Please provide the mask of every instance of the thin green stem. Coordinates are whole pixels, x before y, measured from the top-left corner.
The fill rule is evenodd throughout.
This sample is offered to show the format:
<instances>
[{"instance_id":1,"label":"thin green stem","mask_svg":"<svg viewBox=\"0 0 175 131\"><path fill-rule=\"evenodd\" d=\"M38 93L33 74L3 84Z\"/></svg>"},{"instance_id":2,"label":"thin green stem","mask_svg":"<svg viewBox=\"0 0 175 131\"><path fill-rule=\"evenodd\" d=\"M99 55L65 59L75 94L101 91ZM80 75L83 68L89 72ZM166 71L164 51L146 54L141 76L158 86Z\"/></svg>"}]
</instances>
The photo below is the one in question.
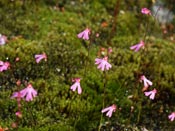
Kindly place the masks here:
<instances>
[{"instance_id":1,"label":"thin green stem","mask_svg":"<svg viewBox=\"0 0 175 131\"><path fill-rule=\"evenodd\" d=\"M84 75L85 78L87 72L88 60L90 52L91 41L90 39L88 47L88 51L87 60L86 58L85 62Z\"/></svg>"},{"instance_id":2,"label":"thin green stem","mask_svg":"<svg viewBox=\"0 0 175 131\"><path fill-rule=\"evenodd\" d=\"M142 108L141 101L140 103L137 104L139 104L138 106L138 110L137 123L141 122L140 121L140 119Z\"/></svg>"},{"instance_id":3,"label":"thin green stem","mask_svg":"<svg viewBox=\"0 0 175 131\"><path fill-rule=\"evenodd\" d=\"M103 75L104 73L104 85L103 96L103 100L102 105L103 103L103 109L105 105L105 100L106 88L107 80L106 75L106 71L104 71ZM101 127L102 117L103 119L103 114L101 114L100 122L99 126L98 131L100 131Z\"/></svg>"},{"instance_id":4,"label":"thin green stem","mask_svg":"<svg viewBox=\"0 0 175 131\"><path fill-rule=\"evenodd\" d=\"M148 25L150 24L150 20L148 18L148 22L146 24L146 28L145 26L146 30L144 34L143 40L146 44L146 36L150 36L150 32L148 31L149 27ZM156 12L154 16L152 16L155 21L156 24L156 19L157 21L156 17L158 13L158 12L160 9L160 7L159 7Z\"/></svg>"}]
</instances>

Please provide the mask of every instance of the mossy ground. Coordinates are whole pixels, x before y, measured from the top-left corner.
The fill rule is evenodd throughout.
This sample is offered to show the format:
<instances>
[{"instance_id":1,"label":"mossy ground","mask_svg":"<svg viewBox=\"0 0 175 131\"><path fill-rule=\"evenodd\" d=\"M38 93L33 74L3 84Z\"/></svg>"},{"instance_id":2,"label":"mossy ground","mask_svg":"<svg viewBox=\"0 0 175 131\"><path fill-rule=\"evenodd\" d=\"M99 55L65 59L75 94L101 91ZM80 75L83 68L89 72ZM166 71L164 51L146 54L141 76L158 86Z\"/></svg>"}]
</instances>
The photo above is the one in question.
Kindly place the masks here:
<instances>
[{"instance_id":1,"label":"mossy ground","mask_svg":"<svg viewBox=\"0 0 175 131\"><path fill-rule=\"evenodd\" d=\"M97 131L101 117L102 104L104 93L104 80L102 71L98 70L94 62L101 47L112 47L113 51L109 59L112 66L110 70L106 72L106 81L107 79L105 98L105 107L115 103L118 107L110 120L104 115L102 119L102 126L101 130L111 130L115 131L122 130L140 130L144 127L150 130L158 130L167 131L175 128L175 123L168 120L168 115L175 110L175 87L175 59L175 45L170 40L162 38L160 25L151 18L144 16L139 12L141 8L150 6L151 1L130 2L126 4L126 1L121 1L117 6L115 0L108 2L106 0L90 1L77 0L75 1L57 1L41 0L35 1L31 0L27 1L10 1L2 0L0 3L1 8L0 25L1 33L8 36L8 44L0 47L1 56L0 60L11 62L10 70L0 73L0 126L7 127L12 130L11 124L16 120L15 112L17 111L17 104L15 100L10 98L13 92L22 89L26 86L26 82L30 82L38 92L38 95L33 102L22 102L22 111L23 117L19 120L18 131L90 131ZM153 81L153 85L150 89L156 88L158 91L155 100L149 100L149 98L145 97L142 91L142 85L139 81L139 76L142 74L146 75L149 79ZM91 42L90 55L88 56L88 42L77 38L77 34L87 27L90 28L93 39ZM144 37L146 29L145 28L148 20L150 24L147 33L145 49L135 53L128 48L137 43ZM71 91L70 87L72 84L71 80L74 76L83 78L81 84L83 91L81 95ZM49 56L47 62L42 61L39 65L35 62L34 55L44 52ZM16 84L17 79L23 82L19 88ZM114 9L118 8L118 13L115 17ZM84 71L85 65L87 70L84 78ZM99 33L99 38L94 37L96 33ZM20 61L16 62L16 57L20 57Z\"/></svg>"}]
</instances>

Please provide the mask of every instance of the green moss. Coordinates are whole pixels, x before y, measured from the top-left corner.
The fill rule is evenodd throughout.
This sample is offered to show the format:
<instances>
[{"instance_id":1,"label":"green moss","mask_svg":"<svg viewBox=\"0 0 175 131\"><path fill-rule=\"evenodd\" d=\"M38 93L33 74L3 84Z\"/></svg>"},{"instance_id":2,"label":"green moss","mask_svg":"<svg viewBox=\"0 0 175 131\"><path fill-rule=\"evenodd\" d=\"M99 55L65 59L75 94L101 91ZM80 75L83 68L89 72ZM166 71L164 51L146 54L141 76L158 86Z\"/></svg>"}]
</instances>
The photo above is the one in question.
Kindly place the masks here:
<instances>
[{"instance_id":1,"label":"green moss","mask_svg":"<svg viewBox=\"0 0 175 131\"><path fill-rule=\"evenodd\" d=\"M175 56L174 51L175 47L173 43L166 40L161 39L159 34L160 29L150 20L150 30L154 29L152 33L145 38L145 49L138 52L134 52L129 49L131 45L137 44L143 38L147 17L140 16L140 8L150 4L145 1L137 3L137 8L129 8L129 5L135 5L135 2L129 2L126 6L126 1L122 1L120 7L120 12L117 18L117 22L113 23L113 13L116 1L114 0L108 2L103 0L95 1L74 1L70 2L56 1L37 1L39 2L27 1L24 6L21 1L12 2L7 6L8 2L4 0L0 2L1 7L0 11L1 14L0 19L2 20L0 25L1 33L8 36L8 44L0 46L1 55L0 60L5 61L9 61L11 65L9 70L0 73L0 105L3 109L0 109L0 116L1 126L11 128L11 124L16 121L15 113L17 110L17 103L15 99L10 99L13 92L18 91L25 88L27 82L31 82L33 86L38 92L38 96L31 102L21 101L23 118L21 118L18 127L22 131L42 130L40 131L57 130L65 131L69 130L82 131L97 130L101 117L102 103L105 95L104 106L106 107L116 103L117 110L109 120L105 115L102 119L102 129L113 130L111 129L118 126L121 130L134 128L135 123L139 126L148 125L148 129L152 127L153 123L163 129L167 126L173 126L168 122L167 117L170 112L174 110L174 101L175 92L174 88L175 82L175 77L174 60ZM109 58L109 63L112 63L112 68L104 74L103 72L97 69L97 65L94 64L99 48L110 46L114 49ZM149 90L156 88L158 92L155 100L151 101L143 94L142 89L143 84L139 82L139 77L143 74L153 82L153 86L149 87ZM89 56L88 55L88 46L89 42L77 38L77 34L87 27L91 29L92 38ZM75 77L81 77L81 85L83 92L80 96L77 92L71 92L70 87L73 83L70 81ZM35 62L34 55L43 53L44 52L48 55L47 62L42 61L38 64ZM110 35L113 24L117 24L116 32ZM15 84L18 78L22 83L20 87ZM106 90L104 95L104 83L105 79L107 80L105 90ZM94 37L95 33L99 33L99 38ZM60 11L60 6L64 7L64 12ZM106 27L101 26L103 22L107 23ZM19 61L14 60L19 57ZM86 65L87 71L84 73ZM111 39L108 44L109 38Z\"/></svg>"}]
</instances>

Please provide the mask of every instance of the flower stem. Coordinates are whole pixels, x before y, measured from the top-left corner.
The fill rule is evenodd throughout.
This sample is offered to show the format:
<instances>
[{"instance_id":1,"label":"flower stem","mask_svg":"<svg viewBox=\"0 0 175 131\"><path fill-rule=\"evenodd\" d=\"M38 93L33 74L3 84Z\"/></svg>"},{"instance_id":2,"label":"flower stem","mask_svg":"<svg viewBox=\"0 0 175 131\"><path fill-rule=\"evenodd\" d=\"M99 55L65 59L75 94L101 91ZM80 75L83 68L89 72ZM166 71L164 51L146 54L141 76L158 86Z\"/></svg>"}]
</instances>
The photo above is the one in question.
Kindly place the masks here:
<instances>
[{"instance_id":1,"label":"flower stem","mask_svg":"<svg viewBox=\"0 0 175 131\"><path fill-rule=\"evenodd\" d=\"M87 71L88 62L87 62L89 57L90 51L91 41L90 39L88 46L88 51L87 60L86 58L85 62L84 75L83 75L85 78Z\"/></svg>"},{"instance_id":2,"label":"flower stem","mask_svg":"<svg viewBox=\"0 0 175 131\"><path fill-rule=\"evenodd\" d=\"M150 20L148 18L148 22L146 24L146 28L145 26L146 30L147 31L145 31L143 39L146 44L146 36L150 36L150 31L148 31L149 27L148 25L150 24ZM156 12L154 16L152 16L156 24L157 17L156 19L156 17L158 13L158 11L159 11L161 7L159 7Z\"/></svg>"},{"instance_id":3,"label":"flower stem","mask_svg":"<svg viewBox=\"0 0 175 131\"><path fill-rule=\"evenodd\" d=\"M102 105L103 103L103 109L105 105L105 99L106 89L107 79L106 75L106 71L105 70L103 74L104 76L104 82L103 80L104 85L103 88L104 86L103 95L103 100ZM98 129L98 131L100 131L101 127L102 117L103 119L103 114L101 114L100 123Z\"/></svg>"},{"instance_id":4,"label":"flower stem","mask_svg":"<svg viewBox=\"0 0 175 131\"><path fill-rule=\"evenodd\" d=\"M109 33L109 37L107 41L107 44L110 45L111 41L112 38L115 33L116 33L117 21L119 13L120 5L120 0L116 0L116 3L114 9L114 13L112 21L113 21L112 24L111 32Z\"/></svg>"}]
</instances>

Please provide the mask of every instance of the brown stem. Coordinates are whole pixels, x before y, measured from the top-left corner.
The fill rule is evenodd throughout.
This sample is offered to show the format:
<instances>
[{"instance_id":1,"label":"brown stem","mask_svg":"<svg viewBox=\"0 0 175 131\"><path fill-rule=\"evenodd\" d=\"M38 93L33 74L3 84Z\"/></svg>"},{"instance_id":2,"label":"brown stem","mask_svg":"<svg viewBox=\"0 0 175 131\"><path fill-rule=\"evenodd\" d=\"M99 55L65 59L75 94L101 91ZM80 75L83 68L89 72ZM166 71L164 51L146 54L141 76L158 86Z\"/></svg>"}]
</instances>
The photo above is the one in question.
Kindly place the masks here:
<instances>
[{"instance_id":1,"label":"brown stem","mask_svg":"<svg viewBox=\"0 0 175 131\"><path fill-rule=\"evenodd\" d=\"M113 20L111 32L110 31L109 37L107 43L109 46L111 42L111 40L112 38L114 33L116 32L117 20L118 17L117 17L119 13L120 1L121 0L116 0L116 3L114 11Z\"/></svg>"}]
</instances>

